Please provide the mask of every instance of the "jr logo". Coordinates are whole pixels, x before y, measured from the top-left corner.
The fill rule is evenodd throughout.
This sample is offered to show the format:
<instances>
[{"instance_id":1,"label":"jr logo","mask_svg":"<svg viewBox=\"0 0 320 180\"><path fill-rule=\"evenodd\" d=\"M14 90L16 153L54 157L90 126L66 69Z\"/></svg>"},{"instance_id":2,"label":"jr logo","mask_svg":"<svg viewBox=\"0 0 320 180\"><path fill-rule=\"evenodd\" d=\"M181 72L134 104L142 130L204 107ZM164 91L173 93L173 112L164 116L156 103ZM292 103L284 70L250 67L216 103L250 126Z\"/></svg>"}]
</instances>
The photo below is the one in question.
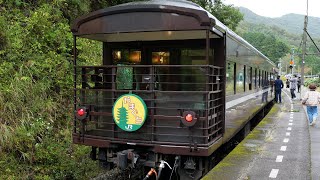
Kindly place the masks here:
<instances>
[{"instance_id":1,"label":"jr logo","mask_svg":"<svg viewBox=\"0 0 320 180\"><path fill-rule=\"evenodd\" d=\"M145 104L143 100L138 96L134 94L124 94L118 98L114 104L112 112L113 114L113 118L118 127L125 131L135 131L142 127L146 118L147 113L147 109Z\"/></svg>"},{"instance_id":2,"label":"jr logo","mask_svg":"<svg viewBox=\"0 0 320 180\"><path fill-rule=\"evenodd\" d=\"M125 126L126 129L131 131L133 127L132 125L129 125Z\"/></svg>"}]
</instances>

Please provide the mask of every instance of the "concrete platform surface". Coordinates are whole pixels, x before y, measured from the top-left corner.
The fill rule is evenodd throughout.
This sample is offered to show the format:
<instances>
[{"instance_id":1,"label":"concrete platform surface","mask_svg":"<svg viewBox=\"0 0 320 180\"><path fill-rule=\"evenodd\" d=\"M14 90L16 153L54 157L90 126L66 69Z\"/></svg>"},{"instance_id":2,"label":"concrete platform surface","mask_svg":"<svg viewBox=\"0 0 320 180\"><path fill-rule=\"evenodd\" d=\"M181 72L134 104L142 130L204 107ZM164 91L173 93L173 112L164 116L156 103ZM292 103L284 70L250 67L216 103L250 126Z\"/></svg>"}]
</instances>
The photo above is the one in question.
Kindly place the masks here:
<instances>
[{"instance_id":1,"label":"concrete platform surface","mask_svg":"<svg viewBox=\"0 0 320 180\"><path fill-rule=\"evenodd\" d=\"M282 94L283 102L280 104L276 103L269 113L247 137L227 156L213 169L202 179L206 180L257 180L272 179L307 180L311 179L316 180L320 180L320 118L314 126L309 126L304 106L300 103L300 97L308 90L304 87L301 93L296 93L298 98L292 101L288 89L284 89Z\"/></svg>"}]
</instances>

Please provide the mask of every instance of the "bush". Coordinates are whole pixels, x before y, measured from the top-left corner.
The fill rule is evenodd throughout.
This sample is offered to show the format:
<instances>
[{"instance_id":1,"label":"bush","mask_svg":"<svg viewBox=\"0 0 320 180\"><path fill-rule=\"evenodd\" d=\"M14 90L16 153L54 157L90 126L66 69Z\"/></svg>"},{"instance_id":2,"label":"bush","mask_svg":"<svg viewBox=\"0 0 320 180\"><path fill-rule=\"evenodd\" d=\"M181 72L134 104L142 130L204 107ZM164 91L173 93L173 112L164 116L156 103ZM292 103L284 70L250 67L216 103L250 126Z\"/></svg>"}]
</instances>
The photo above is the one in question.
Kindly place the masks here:
<instances>
[{"instance_id":1,"label":"bush","mask_svg":"<svg viewBox=\"0 0 320 180\"><path fill-rule=\"evenodd\" d=\"M88 158L88 154L91 148L86 147L86 148L76 145L72 145L69 138L60 139L47 136L42 138L41 142L33 143L27 142L29 145L34 144L30 147L30 150L24 153L20 153L16 151L8 153L0 153L1 160L0 163L0 169L1 178L6 179L19 179L23 176L23 179L88 179L95 176L103 171L95 162ZM63 133L68 133L71 131L60 131L58 136L65 137L71 137ZM24 141L25 138L21 138L18 142ZM15 139L16 143L17 139Z\"/></svg>"},{"instance_id":2,"label":"bush","mask_svg":"<svg viewBox=\"0 0 320 180\"><path fill-rule=\"evenodd\" d=\"M91 148L75 145L71 142L72 100L73 77L72 48L73 37L70 31L70 21L65 17L77 10L80 15L89 10L90 5L89 1L77 0L71 2L65 0L49 1L20 1L0 0L1 13L0 18L0 117L0 179L87 179L101 173L97 163L87 158ZM91 57L80 57L94 61L101 58L101 52L96 50L101 44L84 42L79 42L82 51L92 51L92 53L84 53ZM77 7L77 9L65 9L69 7Z\"/></svg>"},{"instance_id":3,"label":"bush","mask_svg":"<svg viewBox=\"0 0 320 180\"><path fill-rule=\"evenodd\" d=\"M312 78L308 78L310 79L306 79L304 83L304 86L308 87L310 84L316 84L317 87L320 87L320 79L318 78L314 79Z\"/></svg>"}]
</instances>

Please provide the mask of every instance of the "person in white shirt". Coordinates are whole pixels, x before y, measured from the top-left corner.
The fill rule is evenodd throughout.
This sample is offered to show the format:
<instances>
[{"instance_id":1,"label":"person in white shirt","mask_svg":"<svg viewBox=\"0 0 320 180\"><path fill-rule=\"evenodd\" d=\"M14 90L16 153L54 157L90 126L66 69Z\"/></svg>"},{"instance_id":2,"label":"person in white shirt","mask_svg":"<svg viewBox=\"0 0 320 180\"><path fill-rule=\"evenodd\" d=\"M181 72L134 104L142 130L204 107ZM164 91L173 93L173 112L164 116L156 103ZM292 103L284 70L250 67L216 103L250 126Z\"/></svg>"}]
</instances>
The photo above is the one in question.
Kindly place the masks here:
<instances>
[{"instance_id":1,"label":"person in white shirt","mask_svg":"<svg viewBox=\"0 0 320 180\"><path fill-rule=\"evenodd\" d=\"M309 125L313 125L316 121L318 116L318 104L320 101L320 93L316 91L316 87L317 88L315 84L310 84L309 87L309 91L307 91L302 100L302 104L306 105L307 107L308 121L309 119Z\"/></svg>"},{"instance_id":2,"label":"person in white shirt","mask_svg":"<svg viewBox=\"0 0 320 180\"><path fill-rule=\"evenodd\" d=\"M291 98L294 99L296 99L295 91L297 87L297 78L296 77L298 76L294 75L294 77L290 79L291 84L290 85Z\"/></svg>"}]
</instances>

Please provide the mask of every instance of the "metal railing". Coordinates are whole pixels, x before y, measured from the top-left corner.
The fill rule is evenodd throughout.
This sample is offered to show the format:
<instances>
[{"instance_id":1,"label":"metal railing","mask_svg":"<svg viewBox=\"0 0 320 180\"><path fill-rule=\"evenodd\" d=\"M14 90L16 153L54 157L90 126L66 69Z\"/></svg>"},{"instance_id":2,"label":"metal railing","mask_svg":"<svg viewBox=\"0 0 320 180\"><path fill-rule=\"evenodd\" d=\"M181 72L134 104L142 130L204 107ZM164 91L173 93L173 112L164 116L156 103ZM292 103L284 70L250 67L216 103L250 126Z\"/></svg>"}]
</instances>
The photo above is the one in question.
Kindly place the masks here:
<instances>
[{"instance_id":1,"label":"metal railing","mask_svg":"<svg viewBox=\"0 0 320 180\"><path fill-rule=\"evenodd\" d=\"M208 146L221 137L224 130L224 107L223 90L224 86L223 77L224 72L223 68L209 65L111 65L109 66L77 66L75 71L76 75L76 85L75 90L76 102L73 102L78 106L86 106L90 109L88 121L76 124L76 133L80 133L85 136L106 139L113 141L125 141L134 143L188 145L191 143L200 146ZM113 120L112 113L113 104L120 96L129 92L140 96L145 102L147 106L148 112L147 118L143 126L138 130L134 132L127 132L120 129ZM181 122L182 115L184 111L195 111L198 121L193 127L185 127Z\"/></svg>"}]
</instances>

